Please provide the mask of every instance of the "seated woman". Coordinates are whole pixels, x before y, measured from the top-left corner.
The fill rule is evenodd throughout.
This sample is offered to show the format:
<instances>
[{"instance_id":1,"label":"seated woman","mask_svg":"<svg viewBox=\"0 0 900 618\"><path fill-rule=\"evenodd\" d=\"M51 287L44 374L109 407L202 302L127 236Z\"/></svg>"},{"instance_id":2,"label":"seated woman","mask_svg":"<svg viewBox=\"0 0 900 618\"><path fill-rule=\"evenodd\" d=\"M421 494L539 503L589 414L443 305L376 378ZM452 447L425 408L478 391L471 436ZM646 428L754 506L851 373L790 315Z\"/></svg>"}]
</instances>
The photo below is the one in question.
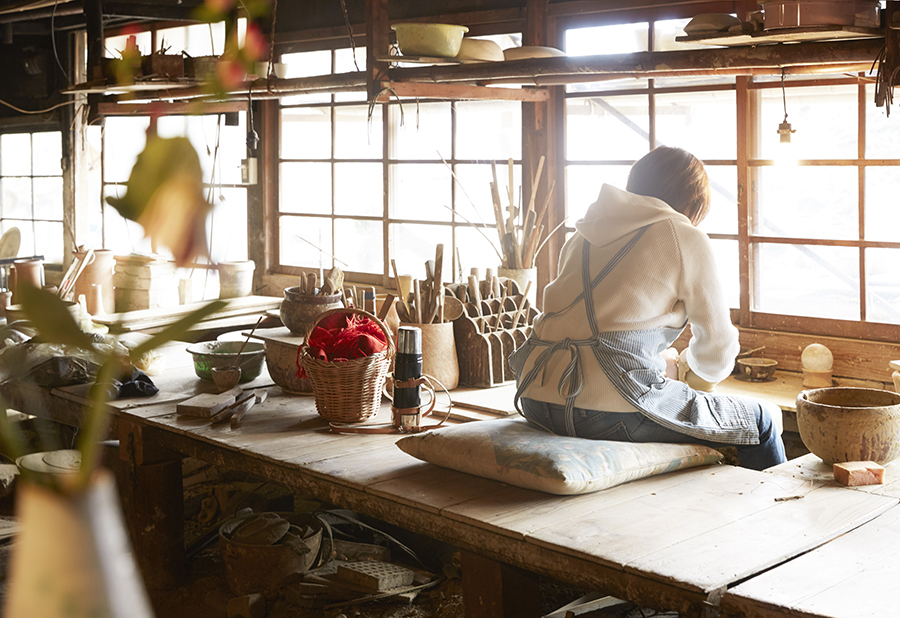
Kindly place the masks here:
<instances>
[{"instance_id":1,"label":"seated woman","mask_svg":"<svg viewBox=\"0 0 900 618\"><path fill-rule=\"evenodd\" d=\"M561 251L558 277L544 289L544 312L536 321L532 335L509 359L517 378L516 407L529 422L556 434L606 440L683 443L736 447L740 466L761 470L785 461L784 447L774 420L781 410L773 404L749 398L705 392L731 373L739 346L737 329L732 325L722 291L709 238L696 227L708 213L710 202L710 183L700 160L680 148L658 147L636 162L629 173L626 192L606 184ZM684 382L668 371L664 355L690 321L692 338L678 361L687 368Z\"/></svg>"}]
</instances>

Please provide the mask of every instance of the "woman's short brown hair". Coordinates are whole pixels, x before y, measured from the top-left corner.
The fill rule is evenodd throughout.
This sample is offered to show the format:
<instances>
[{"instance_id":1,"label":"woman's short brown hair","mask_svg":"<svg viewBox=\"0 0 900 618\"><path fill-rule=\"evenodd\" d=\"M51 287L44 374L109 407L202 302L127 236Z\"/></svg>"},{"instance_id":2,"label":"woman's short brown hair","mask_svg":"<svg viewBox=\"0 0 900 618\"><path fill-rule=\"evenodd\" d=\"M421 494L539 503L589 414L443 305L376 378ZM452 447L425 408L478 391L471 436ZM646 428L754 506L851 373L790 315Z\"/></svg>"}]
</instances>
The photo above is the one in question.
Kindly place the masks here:
<instances>
[{"instance_id":1,"label":"woman's short brown hair","mask_svg":"<svg viewBox=\"0 0 900 618\"><path fill-rule=\"evenodd\" d=\"M667 203L672 208L688 217L693 225L698 225L708 213L711 199L710 183L702 162L689 152L679 148L660 146L650 152L635 163L629 173L626 190L632 193L658 198Z\"/></svg>"}]
</instances>

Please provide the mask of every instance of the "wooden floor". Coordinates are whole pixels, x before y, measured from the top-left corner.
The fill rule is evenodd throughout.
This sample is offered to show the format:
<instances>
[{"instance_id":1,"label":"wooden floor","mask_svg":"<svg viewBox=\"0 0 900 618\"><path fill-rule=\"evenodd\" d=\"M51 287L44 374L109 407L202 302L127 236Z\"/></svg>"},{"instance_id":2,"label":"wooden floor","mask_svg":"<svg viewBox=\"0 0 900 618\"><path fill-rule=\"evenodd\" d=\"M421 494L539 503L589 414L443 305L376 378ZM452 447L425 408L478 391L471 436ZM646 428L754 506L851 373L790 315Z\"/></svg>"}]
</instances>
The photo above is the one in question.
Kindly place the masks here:
<instances>
[{"instance_id":1,"label":"wooden floor","mask_svg":"<svg viewBox=\"0 0 900 618\"><path fill-rule=\"evenodd\" d=\"M481 566L494 565L497 578L539 573L581 586L595 587L648 608L675 610L686 616L699 616L718 604L727 616L820 615L858 618L859 614L776 613L778 609L799 602L766 582L782 569L793 579L802 560L826 570L838 555L842 564L859 564L867 557L844 539L858 533L872 538L896 529L898 496L838 488L832 481L789 474L765 473L719 465L666 474L583 496L560 497L527 490L441 468L411 458L394 446L397 435L334 435L315 411L313 398L284 395L277 386L268 386L269 399L251 410L237 429L175 414L176 402L212 386L191 376L177 349L167 371L155 379L161 393L147 400L117 401L113 405L123 458L137 469L166 460L162 453L173 451L275 481L311 496L456 545ZM77 423L85 387L69 387L52 391L21 388L4 394L21 406L69 423ZM181 505L160 499L154 504L146 495L163 495L160 488L141 487L141 475L135 472L136 495L141 492L147 508L176 517ZM478 611L473 599L471 616L513 616L525 618L525 614L497 613L496 605ZM266 385L266 374L250 386ZM385 406L379 414L387 421L390 410ZM160 475L149 476L159 485ZM900 547L891 537L891 549Z\"/></svg>"}]
</instances>

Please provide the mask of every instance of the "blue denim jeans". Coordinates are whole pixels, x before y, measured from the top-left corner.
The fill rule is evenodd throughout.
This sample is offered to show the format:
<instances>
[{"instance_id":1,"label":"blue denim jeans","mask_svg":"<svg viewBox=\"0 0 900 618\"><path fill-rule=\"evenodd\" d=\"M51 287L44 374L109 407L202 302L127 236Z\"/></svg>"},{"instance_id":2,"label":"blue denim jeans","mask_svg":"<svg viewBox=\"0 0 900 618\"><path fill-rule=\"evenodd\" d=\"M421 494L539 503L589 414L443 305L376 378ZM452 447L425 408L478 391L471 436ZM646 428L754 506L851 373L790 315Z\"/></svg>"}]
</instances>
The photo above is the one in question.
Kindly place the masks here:
<instances>
[{"instance_id":1,"label":"blue denim jeans","mask_svg":"<svg viewBox=\"0 0 900 618\"><path fill-rule=\"evenodd\" d=\"M760 437L759 445L736 445L702 440L672 430L656 423L639 412L626 413L603 412L577 408L573 410L576 436L590 439L635 442L689 443L703 445L714 448L731 446L736 448L740 466L756 470L762 470L786 461L784 447L777 427L773 420L773 414L781 412L775 405L755 400L756 407L756 419ZM531 423L558 435L566 435L564 406L522 398L521 403L524 417Z\"/></svg>"}]
</instances>

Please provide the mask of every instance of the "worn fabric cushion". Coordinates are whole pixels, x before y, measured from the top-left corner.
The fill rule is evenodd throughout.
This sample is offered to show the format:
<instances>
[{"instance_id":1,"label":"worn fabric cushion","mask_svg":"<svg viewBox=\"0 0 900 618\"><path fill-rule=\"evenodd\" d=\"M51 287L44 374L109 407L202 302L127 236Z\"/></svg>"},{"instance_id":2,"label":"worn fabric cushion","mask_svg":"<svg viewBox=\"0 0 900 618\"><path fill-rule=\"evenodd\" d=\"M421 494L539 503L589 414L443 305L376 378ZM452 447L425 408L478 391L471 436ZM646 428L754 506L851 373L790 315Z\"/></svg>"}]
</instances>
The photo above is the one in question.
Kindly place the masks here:
<instances>
[{"instance_id":1,"label":"worn fabric cushion","mask_svg":"<svg viewBox=\"0 0 900 618\"><path fill-rule=\"evenodd\" d=\"M554 435L534 427L520 417L506 419L470 422L405 437L396 442L399 448L414 457L441 466L522 487L561 495L588 493L645 477L695 466L716 463L722 459L722 454L709 447L688 444L636 443L593 440Z\"/></svg>"}]
</instances>

